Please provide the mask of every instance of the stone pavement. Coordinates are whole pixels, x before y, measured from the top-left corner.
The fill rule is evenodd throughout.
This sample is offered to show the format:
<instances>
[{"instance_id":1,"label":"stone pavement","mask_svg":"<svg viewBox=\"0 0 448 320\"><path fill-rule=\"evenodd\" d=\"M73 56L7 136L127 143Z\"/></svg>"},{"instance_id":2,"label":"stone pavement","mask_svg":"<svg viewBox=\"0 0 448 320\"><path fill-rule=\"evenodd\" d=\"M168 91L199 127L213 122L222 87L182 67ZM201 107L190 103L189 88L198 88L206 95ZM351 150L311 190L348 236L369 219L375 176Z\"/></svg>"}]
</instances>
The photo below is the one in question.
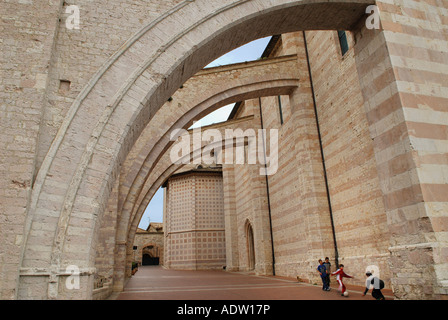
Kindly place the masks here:
<instances>
[{"instance_id":1,"label":"stone pavement","mask_svg":"<svg viewBox=\"0 0 448 320\"><path fill-rule=\"evenodd\" d=\"M143 266L127 283L123 292L111 298L119 300L373 300L371 293L362 298L363 287L356 286L347 286L350 296L342 297L337 292L336 280L332 279L332 290L328 292L322 291L321 284L315 285L300 283L295 279L275 276L258 276L251 274L220 271L200 271L168 270L158 266ZM390 290L382 290L387 300L394 299Z\"/></svg>"}]
</instances>

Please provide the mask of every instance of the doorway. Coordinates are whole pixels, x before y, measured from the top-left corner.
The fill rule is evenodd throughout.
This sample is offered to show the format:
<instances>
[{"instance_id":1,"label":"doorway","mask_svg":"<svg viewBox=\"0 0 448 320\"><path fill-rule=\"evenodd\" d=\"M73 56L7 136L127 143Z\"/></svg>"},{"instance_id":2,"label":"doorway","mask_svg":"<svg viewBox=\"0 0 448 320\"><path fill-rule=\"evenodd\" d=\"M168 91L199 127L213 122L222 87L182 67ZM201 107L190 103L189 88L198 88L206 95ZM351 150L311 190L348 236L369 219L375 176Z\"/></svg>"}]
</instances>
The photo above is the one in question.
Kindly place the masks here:
<instances>
[{"instance_id":1,"label":"doorway","mask_svg":"<svg viewBox=\"0 0 448 320\"><path fill-rule=\"evenodd\" d=\"M255 257L254 240L253 229L250 223L248 221L247 226L246 234L247 236L247 243L248 263L248 267L249 271L254 270L255 268Z\"/></svg>"}]
</instances>

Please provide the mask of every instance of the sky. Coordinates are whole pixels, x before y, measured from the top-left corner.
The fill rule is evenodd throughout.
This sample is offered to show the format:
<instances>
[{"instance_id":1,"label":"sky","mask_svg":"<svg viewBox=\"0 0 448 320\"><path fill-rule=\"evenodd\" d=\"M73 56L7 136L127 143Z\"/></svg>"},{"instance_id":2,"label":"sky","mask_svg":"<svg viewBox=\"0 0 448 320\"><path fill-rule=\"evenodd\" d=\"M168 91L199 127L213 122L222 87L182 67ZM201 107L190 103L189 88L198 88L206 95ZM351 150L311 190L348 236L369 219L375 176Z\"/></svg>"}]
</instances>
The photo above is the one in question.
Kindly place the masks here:
<instances>
[{"instance_id":1,"label":"sky","mask_svg":"<svg viewBox=\"0 0 448 320\"><path fill-rule=\"evenodd\" d=\"M207 68L243 62L256 60L261 57L271 37L268 37L256 40L234 50L222 56L205 67ZM149 204L144 213L139 225L139 228L146 229L150 222L163 222L163 190L161 187L156 193ZM191 128L203 126L226 121L235 104L230 104L219 109L211 113L195 123Z\"/></svg>"}]
</instances>

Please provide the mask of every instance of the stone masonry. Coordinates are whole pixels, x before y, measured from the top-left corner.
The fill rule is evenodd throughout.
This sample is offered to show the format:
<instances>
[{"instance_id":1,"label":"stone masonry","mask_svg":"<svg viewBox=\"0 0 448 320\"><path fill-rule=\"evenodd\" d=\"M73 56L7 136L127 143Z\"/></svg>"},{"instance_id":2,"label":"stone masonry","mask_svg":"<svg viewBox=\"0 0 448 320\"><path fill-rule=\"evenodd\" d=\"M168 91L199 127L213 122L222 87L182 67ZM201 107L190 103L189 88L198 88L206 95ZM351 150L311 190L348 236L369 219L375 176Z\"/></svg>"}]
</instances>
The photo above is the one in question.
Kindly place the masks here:
<instances>
[{"instance_id":1,"label":"stone masonry","mask_svg":"<svg viewBox=\"0 0 448 320\"><path fill-rule=\"evenodd\" d=\"M241 102L231 121L255 128L279 129L278 173L267 177L258 174L260 166L222 166L226 270L253 270L257 273L296 276L313 281L312 268L320 257L330 256L334 265L336 257L361 279L367 265L376 265L397 299L444 299L448 293L448 94L448 8L444 0L343 0L339 1L289 0L145 0L95 1L81 0L19 1L12 0L0 2L0 75L0 299L92 299L122 290L131 268L133 240L144 209L156 191L179 167L169 162L169 134L175 128L185 128L207 113L231 102ZM266 58L246 67L234 66L219 70L199 71L220 55L248 42L269 35L281 35ZM378 29L368 29L366 7L375 4L382 22ZM79 28L67 28L71 4L79 8ZM342 55L337 30L346 30L349 51ZM80 288L67 286L75 266ZM105 280L110 291L98 293L97 279Z\"/></svg>"},{"instance_id":2,"label":"stone masonry","mask_svg":"<svg viewBox=\"0 0 448 320\"><path fill-rule=\"evenodd\" d=\"M222 172L220 168L199 168L177 172L167 180L165 192L167 199L166 211L164 212L165 238L166 253L164 263L165 268L193 270L215 269L222 270L226 263L225 232L223 198Z\"/></svg>"}]
</instances>

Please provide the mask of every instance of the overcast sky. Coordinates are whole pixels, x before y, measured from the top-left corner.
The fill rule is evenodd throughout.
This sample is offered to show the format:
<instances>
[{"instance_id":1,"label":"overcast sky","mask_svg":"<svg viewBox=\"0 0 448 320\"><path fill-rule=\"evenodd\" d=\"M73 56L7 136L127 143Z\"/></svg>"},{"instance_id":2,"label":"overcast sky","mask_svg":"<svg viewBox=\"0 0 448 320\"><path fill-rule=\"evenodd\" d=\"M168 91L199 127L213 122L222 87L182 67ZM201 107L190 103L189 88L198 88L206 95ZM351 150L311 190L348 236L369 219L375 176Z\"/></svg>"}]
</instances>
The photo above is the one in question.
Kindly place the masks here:
<instances>
[{"instance_id":1,"label":"overcast sky","mask_svg":"<svg viewBox=\"0 0 448 320\"><path fill-rule=\"evenodd\" d=\"M256 60L261 57L271 37L266 37L268 38L259 39L247 44L228 53L217 59L208 65L206 68L243 62ZM161 187L156 193L147 208L139 224L139 228L146 229L150 222L163 222L163 190ZM209 125L209 124L221 122L227 120L228 117L232 109L234 104L231 104L223 107L206 116L194 124L193 127Z\"/></svg>"}]
</instances>

